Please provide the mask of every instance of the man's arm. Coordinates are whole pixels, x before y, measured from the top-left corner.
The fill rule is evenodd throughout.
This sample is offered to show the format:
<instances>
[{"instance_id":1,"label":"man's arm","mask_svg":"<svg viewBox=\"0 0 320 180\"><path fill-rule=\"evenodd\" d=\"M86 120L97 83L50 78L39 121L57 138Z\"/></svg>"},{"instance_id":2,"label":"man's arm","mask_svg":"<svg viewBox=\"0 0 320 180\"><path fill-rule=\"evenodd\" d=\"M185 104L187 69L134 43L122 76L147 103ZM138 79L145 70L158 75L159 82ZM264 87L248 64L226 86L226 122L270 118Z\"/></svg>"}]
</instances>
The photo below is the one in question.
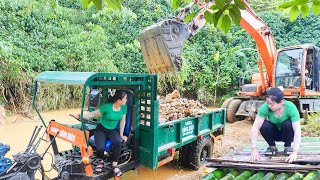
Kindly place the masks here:
<instances>
[{"instance_id":1,"label":"man's arm","mask_svg":"<svg viewBox=\"0 0 320 180\"><path fill-rule=\"evenodd\" d=\"M262 116L257 115L255 119L254 123L252 127L251 134L251 140L252 148L251 157L251 161L258 161L260 160L259 153L257 147L257 142L259 130L261 127L264 121L264 118L260 117Z\"/></svg>"},{"instance_id":2,"label":"man's arm","mask_svg":"<svg viewBox=\"0 0 320 180\"><path fill-rule=\"evenodd\" d=\"M301 140L301 133L300 120L297 121L292 123L292 125L294 133L294 142L293 142L294 144L293 151L286 159L287 162L291 163L297 159L298 151L300 146Z\"/></svg>"},{"instance_id":3,"label":"man's arm","mask_svg":"<svg viewBox=\"0 0 320 180\"><path fill-rule=\"evenodd\" d=\"M299 121L293 122L292 125L294 133L293 149L294 152L298 152L299 150L299 149L301 142L301 132L300 119Z\"/></svg>"},{"instance_id":4,"label":"man's arm","mask_svg":"<svg viewBox=\"0 0 320 180\"><path fill-rule=\"evenodd\" d=\"M124 129L126 122L126 115L125 113L120 121L120 130L119 134L120 132L120 136L124 141L125 143L127 141L127 137L122 133L124 133Z\"/></svg>"},{"instance_id":5,"label":"man's arm","mask_svg":"<svg viewBox=\"0 0 320 180\"><path fill-rule=\"evenodd\" d=\"M258 115L257 114L253 125L251 131L251 144L252 148L256 148L257 146L258 134L261 127L264 122L264 118Z\"/></svg>"},{"instance_id":6,"label":"man's arm","mask_svg":"<svg viewBox=\"0 0 320 180\"><path fill-rule=\"evenodd\" d=\"M88 119L96 117L100 117L101 115L101 113L99 109L96 110L91 112L89 112L85 114L83 114L83 118L87 118Z\"/></svg>"},{"instance_id":7,"label":"man's arm","mask_svg":"<svg viewBox=\"0 0 320 180\"><path fill-rule=\"evenodd\" d=\"M124 129L126 121L125 118L126 118L126 114L125 113L122 117L122 119L120 121L120 130L119 128L120 132L120 136L123 136Z\"/></svg>"}]
</instances>

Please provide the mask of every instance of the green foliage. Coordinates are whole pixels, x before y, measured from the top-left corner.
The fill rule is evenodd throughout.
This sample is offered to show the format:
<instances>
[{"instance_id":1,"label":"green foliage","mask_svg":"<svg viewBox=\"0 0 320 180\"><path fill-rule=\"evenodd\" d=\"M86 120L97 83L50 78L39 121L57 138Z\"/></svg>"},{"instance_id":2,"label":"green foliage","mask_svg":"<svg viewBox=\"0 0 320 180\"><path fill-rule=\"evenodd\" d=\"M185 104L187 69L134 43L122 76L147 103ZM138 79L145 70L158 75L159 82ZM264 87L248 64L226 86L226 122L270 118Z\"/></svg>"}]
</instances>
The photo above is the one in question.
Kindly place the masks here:
<instances>
[{"instance_id":1,"label":"green foliage","mask_svg":"<svg viewBox=\"0 0 320 180\"><path fill-rule=\"evenodd\" d=\"M299 14L300 11L303 18L307 16L309 14L310 8L310 4L311 6L311 8L314 14L314 15L318 15L320 12L320 1L318 0L291 0L293 1L285 2L284 2L278 6L277 10L282 10L285 12L287 12L287 10L290 10L290 21L293 21L297 19Z\"/></svg>"},{"instance_id":2,"label":"green foliage","mask_svg":"<svg viewBox=\"0 0 320 180\"><path fill-rule=\"evenodd\" d=\"M217 27L222 31L226 33L230 30L232 21L237 25L239 25L241 19L241 15L240 10L246 9L244 4L243 1L239 0L235 0L232 4L233 0L216 0L214 5L213 5L209 8L213 11L206 11L206 15L204 16L207 22L214 24Z\"/></svg>"},{"instance_id":3,"label":"green foliage","mask_svg":"<svg viewBox=\"0 0 320 180\"><path fill-rule=\"evenodd\" d=\"M172 4L173 10L177 10L180 5L182 1L183 0L172 0Z\"/></svg>"},{"instance_id":4,"label":"green foliage","mask_svg":"<svg viewBox=\"0 0 320 180\"><path fill-rule=\"evenodd\" d=\"M307 119L302 119L301 122L302 126L301 127L304 136L311 136L315 137L320 135L320 113L313 113L309 114Z\"/></svg>"},{"instance_id":5,"label":"green foliage","mask_svg":"<svg viewBox=\"0 0 320 180\"><path fill-rule=\"evenodd\" d=\"M146 72L145 66L137 39L139 32L143 27L151 24L160 17L169 16L168 10L170 7L165 0L155 4L154 1L145 2L137 1L132 1L124 2L122 11L115 11L108 8L104 8L100 11L93 9L82 11L80 2L76 2L72 3L68 0L62 1L55 5L50 5L51 1L7 0L0 2L0 25L0 93L9 104L8 108L11 108L18 112L30 111L30 102L31 98L29 93L34 77L40 72L49 70L66 71L126 72ZM50 86L42 85L44 94L39 96L46 97L45 104L40 106L45 109L53 109L72 106L72 99L77 99L77 93L73 96L70 96L70 92L76 92L70 87L65 87L65 90L61 91L62 86ZM128 6L133 7L136 12L129 10ZM64 100L56 100L56 96ZM136 13L141 15L137 18Z\"/></svg>"},{"instance_id":6,"label":"green foliage","mask_svg":"<svg viewBox=\"0 0 320 180\"><path fill-rule=\"evenodd\" d=\"M30 104L31 98L29 94L34 77L40 72L49 70L68 71L124 72L146 73L146 69L138 41L139 32L146 27L151 25L160 20L169 18L175 15L169 0L130 0L122 2L122 11L114 10L102 5L102 11L95 8L83 10L81 1L62 0L57 4L55 0L48 1L44 0L35 1L25 0L2 0L0 4L0 87L0 103L6 102L8 107L17 112L25 113L30 112ZM238 89L238 77L245 77L246 83L250 83L252 74L258 72L256 45L252 38L240 27L228 23L220 26L224 28L224 33L231 26L227 34L223 33L212 24L208 24L201 31L185 44L183 55L184 64L176 79L172 78L162 77L160 82L159 93L168 93L177 88L184 96L200 100L207 104L219 104L221 98L233 96ZM278 48L294 45L308 43L320 46L320 36L317 29L320 25L319 16L310 15L303 19L299 17L294 22L290 22L288 17L278 12L273 12L269 10L258 14L271 27ZM42 84L38 104L45 109L53 109L76 106L72 103L79 99L80 88L59 85L51 86ZM220 14L221 19L220 23L227 21L223 18L231 18L233 22L237 21L236 17L239 11L240 4L237 8L231 7L223 12L216 9ZM220 22L209 10L205 15L213 21ZM184 4L190 2L186 0L180 2Z\"/></svg>"},{"instance_id":7,"label":"green foliage","mask_svg":"<svg viewBox=\"0 0 320 180\"><path fill-rule=\"evenodd\" d=\"M263 12L268 12L275 11L278 6L285 1L283 0L269 0L265 1L257 0L248 0L247 2L250 6L256 13Z\"/></svg>"},{"instance_id":8,"label":"green foliage","mask_svg":"<svg viewBox=\"0 0 320 180\"><path fill-rule=\"evenodd\" d=\"M88 8L90 9L93 5L97 8L101 10L103 7L103 3L105 3L105 5L109 8L117 10L121 10L122 9L121 2L122 4L123 0L81 0L82 4L82 8L84 9ZM73 0L69 0L73 3L75 1Z\"/></svg>"},{"instance_id":9,"label":"green foliage","mask_svg":"<svg viewBox=\"0 0 320 180\"><path fill-rule=\"evenodd\" d=\"M189 41L185 44L184 53L184 64L188 64L182 70L184 79L177 87L185 96L194 97L202 101L203 103L210 104L217 100L217 97L223 94L228 93L232 94L237 88L237 77L242 76L245 71L245 68L249 68L244 63L246 60L239 58L242 54L239 46L237 47L231 47L236 39L238 38L232 39L231 34L227 36L220 32L212 25L208 25ZM228 89L228 92L224 91ZM253 58L254 62L255 58Z\"/></svg>"}]
</instances>

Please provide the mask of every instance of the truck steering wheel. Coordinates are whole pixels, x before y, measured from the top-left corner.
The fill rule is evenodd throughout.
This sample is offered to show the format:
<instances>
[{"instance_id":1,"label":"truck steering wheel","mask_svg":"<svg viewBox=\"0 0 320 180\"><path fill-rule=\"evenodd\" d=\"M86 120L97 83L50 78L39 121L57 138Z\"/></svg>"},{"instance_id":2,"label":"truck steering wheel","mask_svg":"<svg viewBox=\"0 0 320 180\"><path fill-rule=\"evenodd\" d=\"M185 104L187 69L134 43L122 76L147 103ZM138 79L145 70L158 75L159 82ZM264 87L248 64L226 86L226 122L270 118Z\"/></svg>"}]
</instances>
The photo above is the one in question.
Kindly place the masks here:
<instances>
[{"instance_id":1,"label":"truck steering wheel","mask_svg":"<svg viewBox=\"0 0 320 180\"><path fill-rule=\"evenodd\" d=\"M83 122L89 124L94 124L98 125L99 123L100 122L90 120L86 118L83 118ZM81 122L81 120L76 117L72 114L69 114L69 116L70 116Z\"/></svg>"}]
</instances>

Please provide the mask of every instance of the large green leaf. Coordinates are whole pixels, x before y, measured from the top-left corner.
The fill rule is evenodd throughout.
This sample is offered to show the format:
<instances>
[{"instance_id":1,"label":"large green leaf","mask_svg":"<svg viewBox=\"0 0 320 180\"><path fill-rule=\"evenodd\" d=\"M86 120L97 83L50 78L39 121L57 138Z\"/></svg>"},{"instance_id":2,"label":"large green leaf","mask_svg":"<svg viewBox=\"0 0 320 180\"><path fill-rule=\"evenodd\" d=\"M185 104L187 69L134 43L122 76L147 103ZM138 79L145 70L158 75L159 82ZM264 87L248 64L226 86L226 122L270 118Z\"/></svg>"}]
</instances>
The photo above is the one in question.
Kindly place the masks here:
<instances>
[{"instance_id":1,"label":"large green leaf","mask_svg":"<svg viewBox=\"0 0 320 180\"><path fill-rule=\"evenodd\" d=\"M295 6L304 5L308 3L310 1L308 0L293 0L289 2L285 2L281 4L277 7L277 10L280 10L289 8Z\"/></svg>"},{"instance_id":2,"label":"large green leaf","mask_svg":"<svg viewBox=\"0 0 320 180\"><path fill-rule=\"evenodd\" d=\"M225 0L215 0L215 4L219 9L223 9L224 8Z\"/></svg>"},{"instance_id":3,"label":"large green leaf","mask_svg":"<svg viewBox=\"0 0 320 180\"><path fill-rule=\"evenodd\" d=\"M229 14L233 21L236 25L239 25L241 20L241 14L240 10L236 7L233 7L233 8L229 10Z\"/></svg>"},{"instance_id":4,"label":"large green leaf","mask_svg":"<svg viewBox=\"0 0 320 180\"><path fill-rule=\"evenodd\" d=\"M213 13L213 18L214 26L217 26L218 23L220 18L223 13L223 12L224 11L220 10Z\"/></svg>"},{"instance_id":5,"label":"large green leaf","mask_svg":"<svg viewBox=\"0 0 320 180\"><path fill-rule=\"evenodd\" d=\"M314 2L313 0L312 6L312 10L315 15L318 15L320 12L320 4L319 0L315 0Z\"/></svg>"},{"instance_id":6,"label":"large green leaf","mask_svg":"<svg viewBox=\"0 0 320 180\"><path fill-rule=\"evenodd\" d=\"M281 4L277 7L277 11L278 10L286 9L293 6L295 4L292 2L285 2Z\"/></svg>"},{"instance_id":7,"label":"large green leaf","mask_svg":"<svg viewBox=\"0 0 320 180\"><path fill-rule=\"evenodd\" d=\"M95 5L93 1L94 0L90 0L92 1L87 5L87 9L91 9L91 7Z\"/></svg>"},{"instance_id":8,"label":"large green leaf","mask_svg":"<svg viewBox=\"0 0 320 180\"><path fill-rule=\"evenodd\" d=\"M231 20L229 16L230 15L225 14L221 16L218 23L218 27L222 32L226 33L230 30L231 26Z\"/></svg>"},{"instance_id":9,"label":"large green leaf","mask_svg":"<svg viewBox=\"0 0 320 180\"><path fill-rule=\"evenodd\" d=\"M121 10L122 8L119 0L104 0L107 6L108 7L112 9L116 9Z\"/></svg>"},{"instance_id":10,"label":"large green leaf","mask_svg":"<svg viewBox=\"0 0 320 180\"><path fill-rule=\"evenodd\" d=\"M299 14L299 10L298 6L293 6L290 11L290 21L292 21L296 20Z\"/></svg>"},{"instance_id":11,"label":"large green leaf","mask_svg":"<svg viewBox=\"0 0 320 180\"><path fill-rule=\"evenodd\" d=\"M245 5L242 0L235 0L235 4L236 4L238 8L244 10L246 8Z\"/></svg>"},{"instance_id":12,"label":"large green leaf","mask_svg":"<svg viewBox=\"0 0 320 180\"><path fill-rule=\"evenodd\" d=\"M195 12L188 14L185 19L184 22L187 23L192 19L193 19L196 14Z\"/></svg>"},{"instance_id":13,"label":"large green leaf","mask_svg":"<svg viewBox=\"0 0 320 180\"><path fill-rule=\"evenodd\" d=\"M211 6L210 9L215 10L217 10L218 9L216 4L215 4Z\"/></svg>"},{"instance_id":14,"label":"large green leaf","mask_svg":"<svg viewBox=\"0 0 320 180\"><path fill-rule=\"evenodd\" d=\"M304 4L306 5L302 5L300 9L301 9L301 14L303 18L307 16L309 13L310 9L308 4Z\"/></svg>"},{"instance_id":15,"label":"large green leaf","mask_svg":"<svg viewBox=\"0 0 320 180\"><path fill-rule=\"evenodd\" d=\"M310 1L308 0L294 0L292 1L296 4L301 4L299 5L306 4Z\"/></svg>"},{"instance_id":16,"label":"large green leaf","mask_svg":"<svg viewBox=\"0 0 320 180\"><path fill-rule=\"evenodd\" d=\"M88 5L91 1L92 0L82 0L82 8L85 9L86 9Z\"/></svg>"},{"instance_id":17,"label":"large green leaf","mask_svg":"<svg viewBox=\"0 0 320 180\"><path fill-rule=\"evenodd\" d=\"M204 16L207 22L212 23L214 23L213 14L212 15L209 11L205 11L204 14Z\"/></svg>"},{"instance_id":18,"label":"large green leaf","mask_svg":"<svg viewBox=\"0 0 320 180\"><path fill-rule=\"evenodd\" d=\"M178 9L180 5L182 0L172 0L172 6L174 10L177 10Z\"/></svg>"},{"instance_id":19,"label":"large green leaf","mask_svg":"<svg viewBox=\"0 0 320 180\"><path fill-rule=\"evenodd\" d=\"M101 10L102 8L102 0L93 0L93 2L96 7Z\"/></svg>"}]
</instances>

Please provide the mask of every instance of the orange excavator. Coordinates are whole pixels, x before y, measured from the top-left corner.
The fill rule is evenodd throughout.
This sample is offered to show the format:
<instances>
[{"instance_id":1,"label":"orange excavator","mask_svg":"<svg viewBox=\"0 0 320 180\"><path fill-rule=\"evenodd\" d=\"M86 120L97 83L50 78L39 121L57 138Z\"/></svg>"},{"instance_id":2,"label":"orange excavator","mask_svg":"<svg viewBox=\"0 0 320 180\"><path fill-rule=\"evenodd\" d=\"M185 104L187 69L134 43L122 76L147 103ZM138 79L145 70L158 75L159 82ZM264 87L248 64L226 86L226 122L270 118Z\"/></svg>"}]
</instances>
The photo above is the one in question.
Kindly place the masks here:
<instances>
[{"instance_id":1,"label":"orange excavator","mask_svg":"<svg viewBox=\"0 0 320 180\"><path fill-rule=\"evenodd\" d=\"M251 85L242 83L240 86L241 91L237 92L237 96L227 99L222 106L227 109L227 122L234 122L247 117L255 118L258 109L264 103L266 92L269 88L282 86L285 99L292 101L297 107L301 114L320 111L320 102L319 59L320 51L319 47L309 44L291 46L277 50L272 32L265 22L259 17L255 13L249 5L243 0L245 7L241 12L241 17L240 26L245 29L250 36L255 40L258 53L257 61L259 69L259 73L252 75ZM175 73L182 67L182 51L184 41L197 33L205 24L204 12L209 9L214 4L214 0L207 3L198 1L194 1L184 8L180 10L178 16L169 20L165 20L144 29L140 34L139 40L146 65L150 73L161 74ZM187 24L183 22L185 18L192 6L197 6L201 9L200 13L196 16Z\"/></svg>"}]
</instances>

